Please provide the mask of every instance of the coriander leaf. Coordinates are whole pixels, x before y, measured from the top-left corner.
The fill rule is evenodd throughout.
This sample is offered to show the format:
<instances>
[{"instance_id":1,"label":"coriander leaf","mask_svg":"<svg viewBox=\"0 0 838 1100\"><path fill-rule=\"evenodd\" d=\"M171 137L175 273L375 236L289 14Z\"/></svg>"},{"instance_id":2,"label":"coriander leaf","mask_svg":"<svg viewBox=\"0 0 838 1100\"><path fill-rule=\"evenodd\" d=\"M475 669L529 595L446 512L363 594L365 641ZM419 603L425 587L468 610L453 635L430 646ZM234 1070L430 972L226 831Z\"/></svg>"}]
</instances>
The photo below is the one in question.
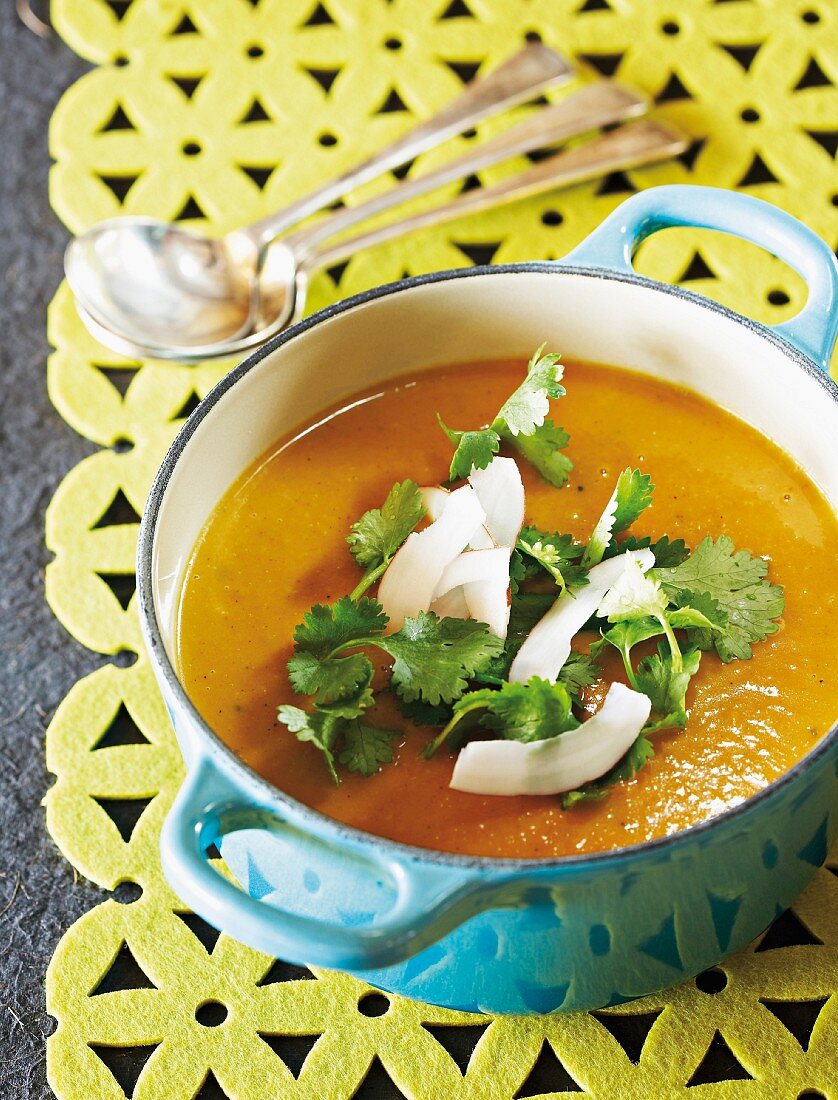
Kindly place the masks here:
<instances>
[{"instance_id":1,"label":"coriander leaf","mask_svg":"<svg viewBox=\"0 0 838 1100\"><path fill-rule=\"evenodd\" d=\"M649 536L639 537L629 535L618 542L612 538L602 558L606 559L633 550L650 548L654 556L656 567L661 568L672 568L682 563L689 555L689 551L683 539L671 540L665 535L653 542Z\"/></svg>"},{"instance_id":2,"label":"coriander leaf","mask_svg":"<svg viewBox=\"0 0 838 1100\"><path fill-rule=\"evenodd\" d=\"M569 809L582 801L599 799L605 796L610 788L618 783L633 778L637 773L654 754L654 747L642 733L629 749L625 756L612 768L602 776L575 790L566 792L560 796L561 804L564 809Z\"/></svg>"},{"instance_id":3,"label":"coriander leaf","mask_svg":"<svg viewBox=\"0 0 838 1100\"><path fill-rule=\"evenodd\" d=\"M391 763L394 753L394 741L401 735L397 732L367 725L357 720L346 723L344 730L344 746L337 759L351 771L356 772L366 777L370 777L378 772L382 764Z\"/></svg>"},{"instance_id":4,"label":"coriander leaf","mask_svg":"<svg viewBox=\"0 0 838 1100\"><path fill-rule=\"evenodd\" d=\"M388 621L382 607L376 600L365 598L355 601L346 595L332 605L315 604L303 617L303 622L296 627L294 633L295 651L313 654L318 657L329 657L338 649L349 645L354 639L382 633Z\"/></svg>"},{"instance_id":5,"label":"coriander leaf","mask_svg":"<svg viewBox=\"0 0 838 1100\"><path fill-rule=\"evenodd\" d=\"M325 704L355 696L372 681L373 666L366 656L358 654L343 658L320 658L311 653L303 651L294 654L288 663L289 679L295 691L300 694L317 696L315 700L318 704Z\"/></svg>"},{"instance_id":6,"label":"coriander leaf","mask_svg":"<svg viewBox=\"0 0 838 1100\"><path fill-rule=\"evenodd\" d=\"M350 697L336 699L327 703L316 703L318 712L341 718L352 719L362 716L364 711L372 707L375 701L371 686L367 684L359 689L357 693Z\"/></svg>"},{"instance_id":7,"label":"coriander leaf","mask_svg":"<svg viewBox=\"0 0 838 1100\"><path fill-rule=\"evenodd\" d=\"M605 617L612 623L627 620L654 618L660 624L669 644L675 669L681 670L681 653L667 610L670 599L664 592L659 581L649 574L645 574L636 560L630 559L618 580L605 595L597 609L597 614ZM626 666L632 681L630 666Z\"/></svg>"},{"instance_id":8,"label":"coriander leaf","mask_svg":"<svg viewBox=\"0 0 838 1100\"><path fill-rule=\"evenodd\" d=\"M440 426L455 446L449 472L450 480L468 477L473 468L485 469L499 449L501 434L526 455L549 480L558 485L563 484L570 466L569 461L560 451L567 443L567 433L546 419L550 398L558 398L566 392L560 384L563 369L558 363L558 355L542 355L543 344L529 361L526 378L502 406L492 423L485 429L461 432L448 428L437 413ZM521 442L527 436L528 442Z\"/></svg>"},{"instance_id":9,"label":"coriander leaf","mask_svg":"<svg viewBox=\"0 0 838 1100\"><path fill-rule=\"evenodd\" d=\"M532 526L526 526L521 530L516 547L517 554L525 556L528 576L531 562L548 572L562 587L567 586L577 587L587 582L586 573L577 562L582 555L585 548L575 543L571 535L546 532Z\"/></svg>"},{"instance_id":10,"label":"coriander leaf","mask_svg":"<svg viewBox=\"0 0 838 1100\"><path fill-rule=\"evenodd\" d=\"M374 568L388 562L426 513L419 488L412 480L407 480L394 484L381 507L367 511L351 527L347 539L352 555L362 568Z\"/></svg>"},{"instance_id":11,"label":"coriander leaf","mask_svg":"<svg viewBox=\"0 0 838 1100\"><path fill-rule=\"evenodd\" d=\"M594 529L589 543L582 560L587 569L599 563L603 558L613 536L620 533L630 526L651 503L654 486L649 476L627 467L619 476L614 491Z\"/></svg>"},{"instance_id":12,"label":"coriander leaf","mask_svg":"<svg viewBox=\"0 0 838 1100\"><path fill-rule=\"evenodd\" d=\"M467 693L454 703L452 717L448 724L423 750L423 755L429 759L449 737L459 722L474 711L485 711L480 720L481 724L496 731L504 739L531 742L550 738L580 725L572 713L570 692L562 683L554 684L534 676L527 684L504 682L498 690L483 688Z\"/></svg>"},{"instance_id":13,"label":"coriander leaf","mask_svg":"<svg viewBox=\"0 0 838 1100\"><path fill-rule=\"evenodd\" d=\"M619 534L629 527L651 503L654 486L649 475L643 474L638 470L628 468L620 474L617 484L617 502L612 533Z\"/></svg>"},{"instance_id":14,"label":"coriander leaf","mask_svg":"<svg viewBox=\"0 0 838 1100\"><path fill-rule=\"evenodd\" d=\"M277 714L278 720L288 728L302 742L312 742L323 754L328 768L334 782L338 785L339 781L334 762L334 747L343 725L342 719L316 712L310 713L292 705L283 705L278 708Z\"/></svg>"},{"instance_id":15,"label":"coriander leaf","mask_svg":"<svg viewBox=\"0 0 838 1100\"><path fill-rule=\"evenodd\" d=\"M528 683L506 683L497 691L491 693L491 699L486 701L487 709L481 720L481 724L499 733L503 739L531 742L552 738L579 725L571 710L572 699L567 688L563 683L552 683L534 676Z\"/></svg>"},{"instance_id":16,"label":"coriander leaf","mask_svg":"<svg viewBox=\"0 0 838 1100\"><path fill-rule=\"evenodd\" d=\"M558 681L566 687L573 701L578 703L585 689L597 682L601 673L600 667L593 655L580 653L573 651L559 672Z\"/></svg>"},{"instance_id":17,"label":"coriander leaf","mask_svg":"<svg viewBox=\"0 0 838 1100\"><path fill-rule=\"evenodd\" d=\"M466 690L468 680L486 661L502 652L503 642L489 632L485 624L473 621L450 618L439 619L433 612L420 612L416 617L407 617L399 633L376 639L374 643L394 657L392 681L397 692L407 703L420 698L432 704L454 701Z\"/></svg>"},{"instance_id":18,"label":"coriander leaf","mask_svg":"<svg viewBox=\"0 0 838 1100\"><path fill-rule=\"evenodd\" d=\"M418 725L423 725L439 727L444 726L449 722L452 716L452 706L445 703L431 704L419 699L408 702L397 695L396 702L399 710L402 715Z\"/></svg>"},{"instance_id":19,"label":"coriander leaf","mask_svg":"<svg viewBox=\"0 0 838 1100\"><path fill-rule=\"evenodd\" d=\"M631 686L637 690L637 685L630 655L633 646L652 637L663 633L663 628L659 620L649 617L636 618L638 619L620 621L603 634L600 642L595 643L593 648L597 652L606 643L611 645L619 651L622 657L625 669Z\"/></svg>"},{"instance_id":20,"label":"coriander leaf","mask_svg":"<svg viewBox=\"0 0 838 1100\"><path fill-rule=\"evenodd\" d=\"M669 600L663 591L659 581L645 574L635 559L629 559L617 582L611 587L601 601L596 613L612 623L651 616L658 619L665 615Z\"/></svg>"},{"instance_id":21,"label":"coriander leaf","mask_svg":"<svg viewBox=\"0 0 838 1100\"><path fill-rule=\"evenodd\" d=\"M540 566L550 574L563 591L566 586L565 581L561 570L562 560L556 548L548 543L543 543L539 540L531 543L524 539L519 537L516 547L519 551L527 555Z\"/></svg>"},{"instance_id":22,"label":"coriander leaf","mask_svg":"<svg viewBox=\"0 0 838 1100\"><path fill-rule=\"evenodd\" d=\"M562 397L566 391L560 384L564 368L559 363L560 356L553 354L542 355L544 343L529 360L526 378L504 403L492 425L497 430L506 429L514 437L519 435L529 436L544 423L549 407L549 399Z\"/></svg>"},{"instance_id":23,"label":"coriander leaf","mask_svg":"<svg viewBox=\"0 0 838 1100\"><path fill-rule=\"evenodd\" d=\"M544 479L556 487L563 487L574 465L571 460L563 451L569 441L568 433L547 417L542 425L527 434L519 433L516 437L506 430L501 431L501 436L535 467Z\"/></svg>"},{"instance_id":24,"label":"coriander leaf","mask_svg":"<svg viewBox=\"0 0 838 1100\"><path fill-rule=\"evenodd\" d=\"M714 633L718 633L727 624L727 615L721 608L717 601L707 593L695 593L685 589L675 593L671 598L677 609L670 614L673 625L686 627L689 641L703 651L713 649ZM694 619L696 612L702 614L706 621L703 625L696 621L682 623L678 621L682 611Z\"/></svg>"},{"instance_id":25,"label":"coriander leaf","mask_svg":"<svg viewBox=\"0 0 838 1100\"><path fill-rule=\"evenodd\" d=\"M710 536L706 537L684 562L673 568L654 570L666 592L679 603L689 592L692 599L703 596L710 596L727 619L712 639L722 661L728 662L735 658L746 659L752 655L751 644L777 632L778 625L775 621L784 611L784 594L782 588L767 581L768 564L762 559L754 557L746 550L736 551L730 538L723 535L714 541Z\"/></svg>"},{"instance_id":26,"label":"coriander leaf","mask_svg":"<svg viewBox=\"0 0 838 1100\"><path fill-rule=\"evenodd\" d=\"M500 435L492 428L461 432L447 428L438 413L437 415L438 422L448 437L455 445L455 451L450 464L449 479L467 478L473 469L485 469L500 449Z\"/></svg>"},{"instance_id":27,"label":"coriander leaf","mask_svg":"<svg viewBox=\"0 0 838 1100\"><path fill-rule=\"evenodd\" d=\"M683 667L679 670L674 667L672 655L663 644L659 643L658 652L643 659L638 666L636 677L636 688L650 697L653 709L661 716L656 721L646 725L648 731L672 727L684 728L687 719L685 697L690 678L698 671L702 653L697 649L689 649L683 655Z\"/></svg>"},{"instance_id":28,"label":"coriander leaf","mask_svg":"<svg viewBox=\"0 0 838 1100\"><path fill-rule=\"evenodd\" d=\"M531 559L515 548L512 553L510 561L510 589L513 600L517 593L522 582L535 576L539 573L539 566Z\"/></svg>"}]
</instances>

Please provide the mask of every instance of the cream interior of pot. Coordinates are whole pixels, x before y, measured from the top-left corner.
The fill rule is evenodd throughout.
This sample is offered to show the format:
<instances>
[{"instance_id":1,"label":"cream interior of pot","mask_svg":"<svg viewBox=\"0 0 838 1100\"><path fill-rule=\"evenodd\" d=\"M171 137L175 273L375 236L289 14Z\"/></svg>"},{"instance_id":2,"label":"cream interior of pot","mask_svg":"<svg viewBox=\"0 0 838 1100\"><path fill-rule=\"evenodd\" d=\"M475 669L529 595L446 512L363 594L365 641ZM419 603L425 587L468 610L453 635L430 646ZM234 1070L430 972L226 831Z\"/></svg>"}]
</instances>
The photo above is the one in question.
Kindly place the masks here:
<instances>
[{"instance_id":1,"label":"cream interior of pot","mask_svg":"<svg viewBox=\"0 0 838 1100\"><path fill-rule=\"evenodd\" d=\"M230 388L201 421L176 464L162 502L155 534L152 569L155 607L169 658L174 663L175 619L180 588L193 545L216 503L235 479L278 438L316 418L319 411L391 377L454 361L528 354L543 341L568 357L606 363L667 379L694 390L741 417L775 441L802 466L838 511L838 404L819 380L802 370L787 353L741 323L700 304L651 287L590 275L521 270L441 281L401 290L365 303L318 324L271 353Z\"/></svg>"}]
</instances>

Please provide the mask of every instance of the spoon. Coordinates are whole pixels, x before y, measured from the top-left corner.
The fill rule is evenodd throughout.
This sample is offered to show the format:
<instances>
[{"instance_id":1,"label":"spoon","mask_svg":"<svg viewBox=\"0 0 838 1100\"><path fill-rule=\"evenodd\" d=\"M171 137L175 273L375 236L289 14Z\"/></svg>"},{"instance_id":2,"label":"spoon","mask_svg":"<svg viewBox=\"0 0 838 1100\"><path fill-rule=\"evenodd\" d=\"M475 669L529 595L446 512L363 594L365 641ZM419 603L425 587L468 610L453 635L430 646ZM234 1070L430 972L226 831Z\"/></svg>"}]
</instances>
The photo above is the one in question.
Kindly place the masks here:
<instances>
[{"instance_id":1,"label":"spoon","mask_svg":"<svg viewBox=\"0 0 838 1100\"><path fill-rule=\"evenodd\" d=\"M315 270L338 263L357 252L405 234L494 206L617 171L652 163L675 156L688 147L688 139L673 127L642 119L606 133L582 145L558 153L537 163L529 169L489 187L467 191L445 204L413 215L400 221L373 228L354 237L320 247L300 248L301 231L297 235L297 252L282 241L275 242L268 250L262 275L271 292L264 297L272 318L269 323L258 319L255 332L227 345L227 354L239 353L260 344L299 318L303 313L310 276ZM137 345L114 335L94 316L79 307L79 313L92 334L107 346L130 357L138 354ZM141 353L155 358L187 361L219 357L212 347L175 355L170 348L149 346L146 342Z\"/></svg>"},{"instance_id":2,"label":"spoon","mask_svg":"<svg viewBox=\"0 0 838 1100\"><path fill-rule=\"evenodd\" d=\"M291 226L377 176L408 161L479 122L550 87L567 81L575 74L567 61L540 43L529 44L485 78L472 82L461 96L400 139L347 172L272 215L218 239L202 237L163 220L124 216L102 222L69 244L65 257L65 273L81 308L99 319L103 327L142 348L148 344L172 348L177 359L197 348L224 345L252 330L255 316L262 310L259 274L267 245ZM226 348L212 354L229 354Z\"/></svg>"}]
</instances>

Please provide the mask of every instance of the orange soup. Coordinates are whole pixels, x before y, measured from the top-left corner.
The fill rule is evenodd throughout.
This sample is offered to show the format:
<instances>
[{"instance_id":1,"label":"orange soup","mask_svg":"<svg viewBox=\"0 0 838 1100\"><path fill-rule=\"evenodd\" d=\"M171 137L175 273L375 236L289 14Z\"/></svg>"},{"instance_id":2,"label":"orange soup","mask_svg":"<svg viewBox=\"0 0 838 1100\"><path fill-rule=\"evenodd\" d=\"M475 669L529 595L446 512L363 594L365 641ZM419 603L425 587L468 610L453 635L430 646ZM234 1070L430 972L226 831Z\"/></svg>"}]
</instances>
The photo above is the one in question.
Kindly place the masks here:
<instances>
[{"instance_id":1,"label":"orange soup","mask_svg":"<svg viewBox=\"0 0 838 1100\"><path fill-rule=\"evenodd\" d=\"M306 704L289 685L287 669L295 626L314 603L329 603L352 591L361 573L347 550L348 528L365 510L379 506L393 483L409 477L419 484L437 484L446 478L452 445L436 425L435 412L451 425L485 425L521 380L522 362L504 360L439 367L361 395L279 442L239 479L218 505L195 548L182 591L178 643L179 670L186 690L208 724L247 764L293 797L342 822L407 844L471 855L535 858L602 851L670 834L733 807L781 775L813 747L835 720L838 676L838 579L834 567L838 520L814 484L780 449L746 424L694 394L636 373L577 362L567 363L558 419L570 434L569 454L575 464L566 485L557 491L522 460L527 522L587 539L622 469L635 465L651 475L656 487L652 504L631 530L638 535L681 537L692 549L707 535L729 535L736 546L768 559L771 582L785 587L785 609L779 631L754 647L753 658L726 663L707 651L687 693L687 727L654 735L655 755L631 780L615 784L604 798L563 809L557 796L472 795L449 788L454 757L444 749L428 761L419 755L433 730L404 720L386 693L376 707L377 723L402 731L393 762L369 778L343 770L339 787L331 782L320 753L277 723L278 703ZM602 681L584 695L584 710L595 712L610 681L624 679L623 665L614 650L602 657ZM593 633L576 639L587 649Z\"/></svg>"}]
</instances>

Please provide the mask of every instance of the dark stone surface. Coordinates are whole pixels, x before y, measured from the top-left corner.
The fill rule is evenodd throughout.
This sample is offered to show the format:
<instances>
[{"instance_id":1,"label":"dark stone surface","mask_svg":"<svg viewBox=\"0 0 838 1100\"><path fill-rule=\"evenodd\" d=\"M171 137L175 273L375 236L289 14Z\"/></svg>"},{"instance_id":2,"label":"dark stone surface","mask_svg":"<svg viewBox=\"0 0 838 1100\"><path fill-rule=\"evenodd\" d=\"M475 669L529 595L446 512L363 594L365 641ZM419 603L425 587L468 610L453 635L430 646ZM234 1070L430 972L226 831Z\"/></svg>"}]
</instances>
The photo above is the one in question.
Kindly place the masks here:
<instances>
[{"instance_id":1,"label":"dark stone surface","mask_svg":"<svg viewBox=\"0 0 838 1100\"><path fill-rule=\"evenodd\" d=\"M59 937L72 922L99 899L99 891L77 878L46 833L41 799L51 782L44 765L44 727L71 685L100 661L71 640L43 602L43 568L48 558L43 543L44 510L59 480L92 449L62 422L48 401L45 384L45 310L61 278L61 257L67 234L49 209L47 132L50 115L62 91L82 74L86 65L58 40L41 41L18 22L11 0L0 5L0 375L3 383L0 392L0 600L0 827L3 843L0 877L0 1095L6 1100L38 1100L52 1095L45 1082L44 1040L55 1025L44 1011L43 975Z\"/></svg>"}]
</instances>

